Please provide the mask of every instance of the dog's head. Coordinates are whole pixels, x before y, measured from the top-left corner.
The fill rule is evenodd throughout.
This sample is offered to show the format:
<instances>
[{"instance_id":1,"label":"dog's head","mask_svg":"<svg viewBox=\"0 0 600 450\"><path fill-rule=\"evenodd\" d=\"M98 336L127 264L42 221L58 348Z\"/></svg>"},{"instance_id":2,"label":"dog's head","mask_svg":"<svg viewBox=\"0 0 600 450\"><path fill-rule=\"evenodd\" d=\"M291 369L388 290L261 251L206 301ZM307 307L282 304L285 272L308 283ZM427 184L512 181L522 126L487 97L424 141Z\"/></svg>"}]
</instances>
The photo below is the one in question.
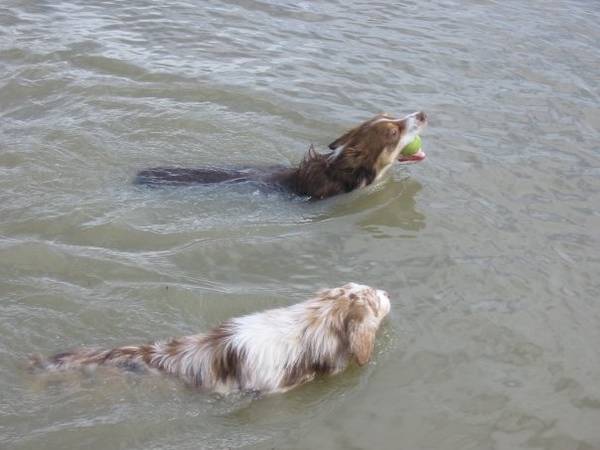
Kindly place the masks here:
<instances>
[{"instance_id":1,"label":"dog's head","mask_svg":"<svg viewBox=\"0 0 600 450\"><path fill-rule=\"evenodd\" d=\"M427 123L427 115L423 112L416 112L402 118L397 119L387 114L380 114L350 130L334 141L328 146L333 152L329 158L332 163L348 168L366 166L373 169L378 176L389 168L393 162L398 161L402 163L412 163L423 160L426 155L422 150L409 157L401 156L401 149L411 142L425 127Z\"/></svg>"},{"instance_id":2,"label":"dog's head","mask_svg":"<svg viewBox=\"0 0 600 450\"><path fill-rule=\"evenodd\" d=\"M321 305L319 313L320 325L328 329L331 334L337 335L346 346L349 352L359 365L365 365L371 358L374 346L375 335L383 319L390 312L390 300L386 291L375 289L371 287L355 283L350 283L337 288L323 290L319 292L316 301Z\"/></svg>"}]
</instances>

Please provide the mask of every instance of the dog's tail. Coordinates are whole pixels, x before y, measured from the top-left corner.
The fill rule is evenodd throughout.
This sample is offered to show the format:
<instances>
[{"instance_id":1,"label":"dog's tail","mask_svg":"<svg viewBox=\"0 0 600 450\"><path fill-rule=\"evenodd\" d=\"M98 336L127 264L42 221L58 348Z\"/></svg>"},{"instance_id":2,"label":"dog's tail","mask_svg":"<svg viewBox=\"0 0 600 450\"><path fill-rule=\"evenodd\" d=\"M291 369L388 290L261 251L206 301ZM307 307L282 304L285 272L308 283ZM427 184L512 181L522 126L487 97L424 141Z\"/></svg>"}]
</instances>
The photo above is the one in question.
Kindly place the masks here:
<instances>
[{"instance_id":1,"label":"dog's tail","mask_svg":"<svg viewBox=\"0 0 600 450\"><path fill-rule=\"evenodd\" d=\"M29 369L33 372L46 371L55 372L59 371L93 369L99 366L115 367L126 371L140 373L149 372L153 373L160 372L177 376L191 385L209 387L214 384L216 375L222 379L239 377L239 360L243 357L231 347L232 325L223 324L209 333L180 337L138 346L124 346L111 349L101 349L81 348L59 353L47 358L37 355L30 357Z\"/></svg>"},{"instance_id":2,"label":"dog's tail","mask_svg":"<svg viewBox=\"0 0 600 450\"><path fill-rule=\"evenodd\" d=\"M71 370L77 370L94 369L100 366L112 367L135 373L160 372L178 376L190 384L197 386L203 385L208 372L212 371L211 358L215 347L224 346L224 339L228 336L224 333L211 335L196 335L177 338L136 346L125 346L109 349L80 348L69 351L59 353L47 358L40 355L34 355L30 357L29 368L31 372L59 372Z\"/></svg>"},{"instance_id":3,"label":"dog's tail","mask_svg":"<svg viewBox=\"0 0 600 450\"><path fill-rule=\"evenodd\" d=\"M58 353L50 357L46 358L38 354L30 357L29 369L33 371L39 370L50 371L59 371L77 369L82 369L88 367L92 368L103 365L117 367L127 370L138 372L150 367L152 359L152 347L148 345L141 346L128 346L116 348L108 350L84 348Z\"/></svg>"},{"instance_id":4,"label":"dog's tail","mask_svg":"<svg viewBox=\"0 0 600 450\"><path fill-rule=\"evenodd\" d=\"M212 167L200 168L180 168L159 167L142 170L138 173L134 180L135 184L155 186L170 186L200 184L208 184L224 182L242 182L256 179L256 176L251 169L246 170L226 169Z\"/></svg>"}]
</instances>

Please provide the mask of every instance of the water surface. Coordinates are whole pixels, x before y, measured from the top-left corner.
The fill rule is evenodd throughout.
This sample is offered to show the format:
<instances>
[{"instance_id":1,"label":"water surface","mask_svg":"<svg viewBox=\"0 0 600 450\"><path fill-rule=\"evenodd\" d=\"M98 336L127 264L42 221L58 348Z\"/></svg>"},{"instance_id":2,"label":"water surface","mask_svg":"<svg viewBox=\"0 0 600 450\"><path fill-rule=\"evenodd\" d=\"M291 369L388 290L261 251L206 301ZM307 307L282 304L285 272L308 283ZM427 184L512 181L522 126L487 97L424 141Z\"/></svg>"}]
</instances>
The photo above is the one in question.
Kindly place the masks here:
<instances>
[{"instance_id":1,"label":"water surface","mask_svg":"<svg viewBox=\"0 0 600 450\"><path fill-rule=\"evenodd\" d=\"M600 3L583 0L536 2L471 0L422 2L188 1L11 0L0 6L0 447L8 449L197 449L201 448L442 449L600 449L600 305L597 297L600 287ZM390 291L393 311L379 334L374 362L287 393L260 399L237 396L222 398L191 391L174 380L113 376L69 377L45 380L27 375L21 364L31 352L49 353L79 345L113 346L202 331L231 316L301 301L320 287L358 281ZM430 126L423 137L429 160L408 168L397 167L386 182L371 188L317 203L258 191L251 186L144 189L130 184L137 169L158 165L260 165L297 163L311 142L321 149L351 125L383 110L398 115L422 109L430 114Z\"/></svg>"}]
</instances>

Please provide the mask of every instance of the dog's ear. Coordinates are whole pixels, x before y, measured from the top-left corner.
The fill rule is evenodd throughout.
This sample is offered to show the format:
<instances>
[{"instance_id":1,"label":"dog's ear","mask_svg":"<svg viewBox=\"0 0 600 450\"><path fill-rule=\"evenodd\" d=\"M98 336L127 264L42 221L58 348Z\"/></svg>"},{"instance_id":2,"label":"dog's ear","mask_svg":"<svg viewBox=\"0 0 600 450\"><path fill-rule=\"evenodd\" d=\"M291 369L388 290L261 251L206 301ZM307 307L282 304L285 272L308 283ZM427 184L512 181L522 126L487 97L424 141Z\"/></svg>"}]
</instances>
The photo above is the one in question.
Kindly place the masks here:
<instances>
[{"instance_id":1,"label":"dog's ear","mask_svg":"<svg viewBox=\"0 0 600 450\"><path fill-rule=\"evenodd\" d=\"M349 130L341 136L328 145L328 149L335 150L341 146L348 144L348 143L360 127L361 126L359 126Z\"/></svg>"},{"instance_id":2,"label":"dog's ear","mask_svg":"<svg viewBox=\"0 0 600 450\"><path fill-rule=\"evenodd\" d=\"M363 366L370 360L373 352L376 332L377 327L368 320L368 310L365 305L355 302L352 306L350 311L346 319L346 329L350 351L355 358L358 365Z\"/></svg>"},{"instance_id":3,"label":"dog's ear","mask_svg":"<svg viewBox=\"0 0 600 450\"><path fill-rule=\"evenodd\" d=\"M350 349L355 358L358 365L363 366L370 360L374 349L375 329L364 322L356 324L349 329L349 341Z\"/></svg>"},{"instance_id":4,"label":"dog's ear","mask_svg":"<svg viewBox=\"0 0 600 450\"><path fill-rule=\"evenodd\" d=\"M343 145L343 144L348 138L348 133L346 133L328 145L328 147L330 150L334 150Z\"/></svg>"}]
</instances>

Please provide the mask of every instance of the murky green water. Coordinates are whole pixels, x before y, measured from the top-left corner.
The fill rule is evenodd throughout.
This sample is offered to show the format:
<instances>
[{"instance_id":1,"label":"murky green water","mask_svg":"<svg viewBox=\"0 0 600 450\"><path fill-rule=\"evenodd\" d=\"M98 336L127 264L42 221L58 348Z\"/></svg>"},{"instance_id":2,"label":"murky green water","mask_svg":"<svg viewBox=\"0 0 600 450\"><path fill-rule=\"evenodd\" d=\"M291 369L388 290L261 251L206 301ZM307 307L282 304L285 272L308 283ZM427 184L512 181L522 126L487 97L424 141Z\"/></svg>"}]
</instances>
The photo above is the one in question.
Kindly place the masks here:
<instances>
[{"instance_id":1,"label":"murky green water","mask_svg":"<svg viewBox=\"0 0 600 450\"><path fill-rule=\"evenodd\" d=\"M7 1L0 4L0 447L8 449L197 449L201 448L440 449L600 449L600 3L593 0L548 1L322 2L259 0L237 1ZM255 400L237 397L221 398L190 391L171 379L104 376L42 381L25 373L22 363L33 352L49 353L81 344L110 346L202 331L229 317L302 300L318 288L352 280L387 289L393 298L393 310L378 339L376 358L368 367L312 383L287 394ZM430 126L424 137L429 159L423 164L395 170L389 180L374 188L316 203L256 192L250 186L146 190L130 184L136 170L155 165L273 164L298 162L311 141L321 149L347 127L379 111L401 114L420 109L429 112Z\"/></svg>"}]
</instances>

